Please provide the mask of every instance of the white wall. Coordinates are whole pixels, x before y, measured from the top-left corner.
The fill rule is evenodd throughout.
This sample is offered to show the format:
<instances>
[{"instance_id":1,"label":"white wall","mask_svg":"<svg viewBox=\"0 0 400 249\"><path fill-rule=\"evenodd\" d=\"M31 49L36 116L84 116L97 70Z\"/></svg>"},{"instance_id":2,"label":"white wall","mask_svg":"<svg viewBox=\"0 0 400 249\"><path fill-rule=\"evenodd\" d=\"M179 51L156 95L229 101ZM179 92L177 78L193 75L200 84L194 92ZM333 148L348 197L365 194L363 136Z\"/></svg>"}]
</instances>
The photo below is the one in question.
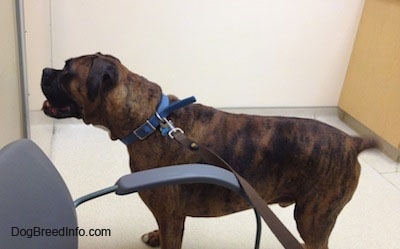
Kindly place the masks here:
<instances>
[{"instance_id":1,"label":"white wall","mask_svg":"<svg viewBox=\"0 0 400 249\"><path fill-rule=\"evenodd\" d=\"M98 52L109 53L119 57L124 64L133 71L161 85L166 93L172 93L182 98L188 96L195 95L200 102L219 107L324 106L336 106L344 79L364 1L360 0L326 0L322 1L308 0L259 0L190 0L149 1L141 0L134 1L128 0L72 0L64 1L50 1L51 23L51 46L53 66L62 67L65 59L83 54ZM37 99L43 99L38 89Z\"/></svg>"}]
</instances>

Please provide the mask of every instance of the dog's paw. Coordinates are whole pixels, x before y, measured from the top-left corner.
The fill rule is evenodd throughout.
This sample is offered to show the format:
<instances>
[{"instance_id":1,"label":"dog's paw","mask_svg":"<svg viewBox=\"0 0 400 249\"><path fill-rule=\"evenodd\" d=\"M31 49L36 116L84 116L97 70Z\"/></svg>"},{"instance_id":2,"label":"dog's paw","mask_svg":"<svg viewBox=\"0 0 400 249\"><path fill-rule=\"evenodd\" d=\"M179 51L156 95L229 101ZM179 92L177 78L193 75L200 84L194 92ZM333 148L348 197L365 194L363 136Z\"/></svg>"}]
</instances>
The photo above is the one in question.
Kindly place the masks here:
<instances>
[{"instance_id":1,"label":"dog's paw","mask_svg":"<svg viewBox=\"0 0 400 249\"><path fill-rule=\"evenodd\" d=\"M160 246L160 235L159 230L155 230L155 231L145 234L141 237L142 241L146 244L152 247L156 247Z\"/></svg>"}]
</instances>

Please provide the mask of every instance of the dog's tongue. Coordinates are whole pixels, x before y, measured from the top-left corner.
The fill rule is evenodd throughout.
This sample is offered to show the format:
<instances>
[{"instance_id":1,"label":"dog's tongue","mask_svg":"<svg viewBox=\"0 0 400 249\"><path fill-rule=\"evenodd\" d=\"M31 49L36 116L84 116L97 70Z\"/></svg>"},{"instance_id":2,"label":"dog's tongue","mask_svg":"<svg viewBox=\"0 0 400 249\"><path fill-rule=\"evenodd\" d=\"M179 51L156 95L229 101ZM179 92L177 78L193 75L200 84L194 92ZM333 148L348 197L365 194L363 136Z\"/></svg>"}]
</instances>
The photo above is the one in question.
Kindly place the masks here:
<instances>
[{"instance_id":1,"label":"dog's tongue","mask_svg":"<svg viewBox=\"0 0 400 249\"><path fill-rule=\"evenodd\" d=\"M54 107L47 99L45 102L44 100L43 106L42 108L47 115L55 117L59 117L66 113L70 113L71 109L70 106L58 107Z\"/></svg>"},{"instance_id":2,"label":"dog's tongue","mask_svg":"<svg viewBox=\"0 0 400 249\"><path fill-rule=\"evenodd\" d=\"M50 108L51 106L50 102L47 100L45 100L42 107L43 110Z\"/></svg>"}]
</instances>

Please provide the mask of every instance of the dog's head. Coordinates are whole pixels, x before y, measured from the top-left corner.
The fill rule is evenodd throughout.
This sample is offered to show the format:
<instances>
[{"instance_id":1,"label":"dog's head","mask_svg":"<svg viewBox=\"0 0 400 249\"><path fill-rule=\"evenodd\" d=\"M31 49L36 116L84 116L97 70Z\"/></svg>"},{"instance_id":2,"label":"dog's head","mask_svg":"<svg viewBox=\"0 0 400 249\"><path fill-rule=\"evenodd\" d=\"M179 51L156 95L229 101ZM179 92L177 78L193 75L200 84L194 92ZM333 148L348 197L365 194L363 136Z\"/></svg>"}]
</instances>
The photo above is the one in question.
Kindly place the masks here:
<instances>
[{"instance_id":1,"label":"dog's head","mask_svg":"<svg viewBox=\"0 0 400 249\"><path fill-rule=\"evenodd\" d=\"M45 68L43 71L41 84L42 90L47 99L43 104L43 110L47 116L58 118L67 118L69 117L82 118L86 124L102 125L110 129L118 130L123 133L124 129L128 130L132 127L121 127L121 125L129 126L135 124L135 119L142 119L141 115L149 115L146 110L152 105L156 106L161 97L161 89L155 84L148 81L144 78L131 72L121 64L119 60L112 56L98 53L91 55L87 55L67 60L63 69L59 70L49 68ZM123 119L129 120L131 124L127 124ZM117 123L121 123L120 127L114 127Z\"/></svg>"}]
</instances>

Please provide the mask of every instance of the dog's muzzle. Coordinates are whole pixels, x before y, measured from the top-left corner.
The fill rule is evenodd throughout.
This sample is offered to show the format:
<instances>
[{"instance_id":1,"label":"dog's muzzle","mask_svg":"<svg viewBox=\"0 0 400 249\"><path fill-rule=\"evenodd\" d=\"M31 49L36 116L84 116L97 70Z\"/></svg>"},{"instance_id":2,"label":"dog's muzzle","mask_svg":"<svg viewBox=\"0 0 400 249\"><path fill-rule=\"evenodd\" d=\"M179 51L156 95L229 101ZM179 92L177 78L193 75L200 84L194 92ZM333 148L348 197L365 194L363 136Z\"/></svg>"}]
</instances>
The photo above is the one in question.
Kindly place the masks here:
<instances>
[{"instance_id":1,"label":"dog's muzzle","mask_svg":"<svg viewBox=\"0 0 400 249\"><path fill-rule=\"evenodd\" d=\"M56 118L66 118L71 117L82 118L81 109L78 105L69 95L65 90L62 84L68 84L68 74L66 74L61 70L57 70L49 68L45 68L42 74L41 87L43 92L47 99L43 104L42 108L46 115Z\"/></svg>"}]
</instances>

